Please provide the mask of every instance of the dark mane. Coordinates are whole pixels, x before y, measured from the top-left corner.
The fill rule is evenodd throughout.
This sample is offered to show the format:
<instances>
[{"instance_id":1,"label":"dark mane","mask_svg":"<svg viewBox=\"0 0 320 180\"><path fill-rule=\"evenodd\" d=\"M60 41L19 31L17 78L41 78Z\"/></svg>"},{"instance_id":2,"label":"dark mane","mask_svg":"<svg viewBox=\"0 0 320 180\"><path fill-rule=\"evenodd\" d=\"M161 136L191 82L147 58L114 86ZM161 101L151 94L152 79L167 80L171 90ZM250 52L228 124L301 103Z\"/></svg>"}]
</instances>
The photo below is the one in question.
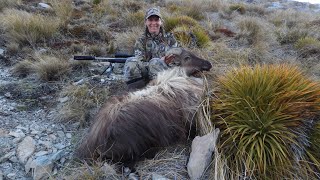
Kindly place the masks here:
<instances>
[{"instance_id":1,"label":"dark mane","mask_svg":"<svg viewBox=\"0 0 320 180\"><path fill-rule=\"evenodd\" d=\"M87 137L80 146L76 153L79 158L88 160L100 158L110 159L116 162L126 162L138 160L148 149L156 147L165 147L180 142L186 142L191 128L194 132L194 115L201 100L203 88L201 79L197 79L192 77L188 77L183 68L175 68L160 74L153 84L142 90L131 93L125 96L115 97L110 98L106 104L100 110L92 127Z\"/></svg>"}]
</instances>

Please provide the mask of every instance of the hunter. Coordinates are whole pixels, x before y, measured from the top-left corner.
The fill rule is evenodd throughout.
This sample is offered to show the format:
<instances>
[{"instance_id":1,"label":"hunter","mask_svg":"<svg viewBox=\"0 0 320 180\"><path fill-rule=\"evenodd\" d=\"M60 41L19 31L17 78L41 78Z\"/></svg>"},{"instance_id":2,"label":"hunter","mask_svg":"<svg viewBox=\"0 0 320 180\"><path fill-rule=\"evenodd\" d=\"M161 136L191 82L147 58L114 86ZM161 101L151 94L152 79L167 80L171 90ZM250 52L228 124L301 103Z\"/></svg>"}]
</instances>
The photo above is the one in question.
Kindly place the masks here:
<instances>
[{"instance_id":1,"label":"hunter","mask_svg":"<svg viewBox=\"0 0 320 180\"><path fill-rule=\"evenodd\" d=\"M164 31L162 17L159 8L151 8L146 11L145 18L145 31L141 37L136 41L134 48L134 57L128 58L125 64L124 69L124 76L127 82L129 89L133 89L140 88L147 84L150 80L154 79L157 73L164 70L169 68L171 66L171 62L175 55L169 55L165 56L165 52L169 49L173 47L178 47L178 43L172 33L165 33Z\"/></svg>"}]
</instances>

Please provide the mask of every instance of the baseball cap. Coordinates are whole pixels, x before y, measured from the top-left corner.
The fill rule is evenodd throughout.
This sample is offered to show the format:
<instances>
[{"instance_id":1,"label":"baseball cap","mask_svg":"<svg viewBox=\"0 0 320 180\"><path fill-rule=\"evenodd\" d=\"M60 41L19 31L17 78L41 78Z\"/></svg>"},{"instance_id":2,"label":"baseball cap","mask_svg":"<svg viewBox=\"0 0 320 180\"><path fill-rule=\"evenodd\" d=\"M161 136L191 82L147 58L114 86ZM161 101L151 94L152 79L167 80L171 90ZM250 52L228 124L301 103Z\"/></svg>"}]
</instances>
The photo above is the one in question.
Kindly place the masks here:
<instances>
[{"instance_id":1,"label":"baseball cap","mask_svg":"<svg viewBox=\"0 0 320 180\"><path fill-rule=\"evenodd\" d=\"M159 17L160 19L161 17L161 16L159 8L150 8L146 11L145 18L146 19L147 19L151 16L155 15Z\"/></svg>"}]
</instances>

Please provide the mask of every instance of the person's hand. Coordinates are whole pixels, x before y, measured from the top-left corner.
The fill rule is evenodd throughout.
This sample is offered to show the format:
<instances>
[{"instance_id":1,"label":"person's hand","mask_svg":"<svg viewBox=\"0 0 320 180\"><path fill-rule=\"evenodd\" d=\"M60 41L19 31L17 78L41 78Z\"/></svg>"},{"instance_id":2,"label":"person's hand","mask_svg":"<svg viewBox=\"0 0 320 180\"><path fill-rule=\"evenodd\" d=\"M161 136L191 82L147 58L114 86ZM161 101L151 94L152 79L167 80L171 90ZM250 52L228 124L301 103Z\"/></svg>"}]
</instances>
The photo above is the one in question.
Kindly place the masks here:
<instances>
[{"instance_id":1,"label":"person's hand","mask_svg":"<svg viewBox=\"0 0 320 180\"><path fill-rule=\"evenodd\" d=\"M171 63L173 60L175 56L174 54L171 54L163 57L162 58L167 65Z\"/></svg>"}]
</instances>

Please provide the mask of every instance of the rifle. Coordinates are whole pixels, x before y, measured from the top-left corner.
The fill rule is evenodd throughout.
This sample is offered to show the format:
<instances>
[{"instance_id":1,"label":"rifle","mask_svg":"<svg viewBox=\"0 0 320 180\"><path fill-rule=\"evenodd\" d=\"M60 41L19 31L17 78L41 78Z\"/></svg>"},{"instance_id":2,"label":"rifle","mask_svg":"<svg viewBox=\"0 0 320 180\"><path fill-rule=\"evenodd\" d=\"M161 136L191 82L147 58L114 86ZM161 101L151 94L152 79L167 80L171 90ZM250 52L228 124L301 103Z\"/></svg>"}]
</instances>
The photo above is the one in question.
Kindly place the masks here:
<instances>
[{"instance_id":1,"label":"rifle","mask_svg":"<svg viewBox=\"0 0 320 180\"><path fill-rule=\"evenodd\" d=\"M132 55L124 54L120 53L116 53L115 56L116 57L104 57L86 56L74 56L74 60L94 60L102 62L110 62L110 64L108 66L100 75L105 74L103 73L107 72L107 76L108 78L113 70L114 66L113 62L114 63L125 63L128 58L134 56Z\"/></svg>"}]
</instances>

